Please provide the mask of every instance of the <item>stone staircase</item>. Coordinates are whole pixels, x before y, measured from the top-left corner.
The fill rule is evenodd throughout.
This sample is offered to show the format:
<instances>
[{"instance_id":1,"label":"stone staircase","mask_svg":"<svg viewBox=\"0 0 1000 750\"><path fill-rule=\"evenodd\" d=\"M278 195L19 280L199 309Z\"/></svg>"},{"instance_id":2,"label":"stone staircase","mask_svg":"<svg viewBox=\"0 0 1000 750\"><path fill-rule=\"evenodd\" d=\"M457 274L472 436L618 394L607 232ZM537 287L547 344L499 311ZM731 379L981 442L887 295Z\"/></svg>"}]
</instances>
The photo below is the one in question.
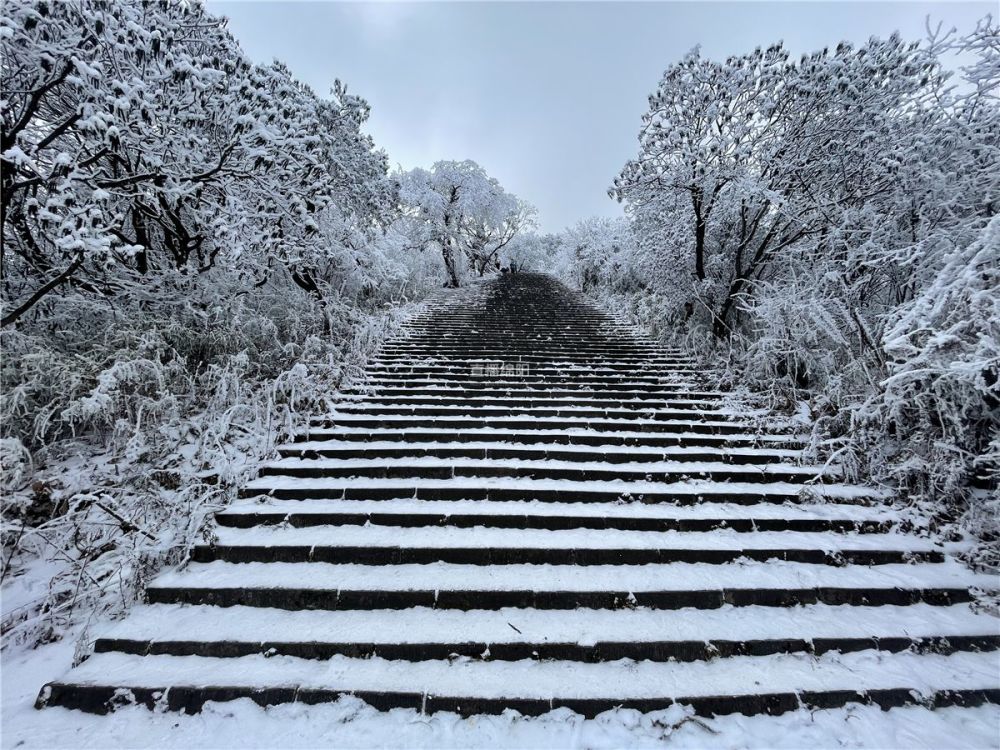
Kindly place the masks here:
<instances>
[{"instance_id":1,"label":"stone staircase","mask_svg":"<svg viewBox=\"0 0 1000 750\"><path fill-rule=\"evenodd\" d=\"M772 713L850 703L952 705L1000 702L999 620L970 607L975 589L997 589L996 577L972 573L931 540L906 532L906 519L877 490L843 483L835 467L809 465L795 428L731 406L725 394L708 389L684 355L656 345L545 275L519 274L441 295L371 362L365 387L344 392L335 412L318 418L244 489L241 500L215 516L216 543L196 547L187 565L159 576L148 589L148 601L97 639L93 656L42 690L38 703L102 712L128 702L196 712L206 702L248 697L260 704L324 702L352 693L380 709L408 707L428 712L540 714L562 706L588 716L620 706L654 711L681 702L703 715Z\"/></svg>"}]
</instances>

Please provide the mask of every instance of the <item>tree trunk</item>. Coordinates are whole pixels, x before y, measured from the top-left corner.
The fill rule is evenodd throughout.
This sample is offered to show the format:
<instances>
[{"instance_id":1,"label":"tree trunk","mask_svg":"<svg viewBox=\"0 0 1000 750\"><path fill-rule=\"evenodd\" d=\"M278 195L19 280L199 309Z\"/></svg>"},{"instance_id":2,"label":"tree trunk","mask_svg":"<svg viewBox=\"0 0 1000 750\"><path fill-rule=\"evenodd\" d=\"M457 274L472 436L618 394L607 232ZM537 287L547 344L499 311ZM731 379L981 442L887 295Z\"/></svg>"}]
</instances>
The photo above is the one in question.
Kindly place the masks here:
<instances>
[{"instance_id":1,"label":"tree trunk","mask_svg":"<svg viewBox=\"0 0 1000 750\"><path fill-rule=\"evenodd\" d=\"M449 239L442 244L442 257L445 265L448 278L446 285L455 288L460 287L455 258L454 250Z\"/></svg>"},{"instance_id":2,"label":"tree trunk","mask_svg":"<svg viewBox=\"0 0 1000 750\"><path fill-rule=\"evenodd\" d=\"M696 190L692 192L692 202L695 219L695 273L698 280L702 282L705 278L704 260L706 232L706 222L702 212L702 204L700 191Z\"/></svg>"}]
</instances>

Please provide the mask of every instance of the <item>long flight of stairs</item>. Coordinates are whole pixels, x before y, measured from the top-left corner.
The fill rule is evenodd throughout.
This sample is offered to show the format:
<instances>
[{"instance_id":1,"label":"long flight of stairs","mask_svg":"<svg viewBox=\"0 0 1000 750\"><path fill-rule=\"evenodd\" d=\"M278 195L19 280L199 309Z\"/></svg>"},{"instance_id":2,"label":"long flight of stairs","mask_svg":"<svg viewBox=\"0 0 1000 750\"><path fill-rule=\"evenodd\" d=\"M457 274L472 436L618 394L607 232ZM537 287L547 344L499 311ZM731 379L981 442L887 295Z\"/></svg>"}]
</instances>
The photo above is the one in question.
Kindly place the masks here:
<instances>
[{"instance_id":1,"label":"long flight of stairs","mask_svg":"<svg viewBox=\"0 0 1000 750\"><path fill-rule=\"evenodd\" d=\"M588 716L620 706L652 711L682 702L701 714L766 713L850 703L960 705L1000 702L998 619L973 607L975 589L996 590L996 577L971 572L928 538L907 531L905 518L877 490L843 483L836 467L809 465L795 427L732 408L726 394L707 389L695 367L681 353L658 346L547 276L520 273L444 295L411 321L404 335L385 344L370 366L365 386L344 392L334 412L317 418L214 521L215 542L196 547L187 565L159 576L148 589L148 601L96 639L95 652L63 680L43 687L38 703L102 712L127 702L195 712L206 702L248 697L260 704L324 702L352 693L380 709L399 707L473 715L512 709L534 715L564 706Z\"/></svg>"}]
</instances>

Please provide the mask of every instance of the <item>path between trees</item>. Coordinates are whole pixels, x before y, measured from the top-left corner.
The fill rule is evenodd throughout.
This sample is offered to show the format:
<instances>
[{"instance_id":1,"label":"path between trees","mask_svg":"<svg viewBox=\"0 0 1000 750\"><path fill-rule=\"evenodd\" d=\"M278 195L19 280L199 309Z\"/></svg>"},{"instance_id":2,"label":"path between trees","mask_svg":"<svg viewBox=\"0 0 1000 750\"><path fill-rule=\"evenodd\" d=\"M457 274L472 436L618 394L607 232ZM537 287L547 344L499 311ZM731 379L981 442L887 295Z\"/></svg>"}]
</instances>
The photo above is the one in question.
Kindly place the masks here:
<instances>
[{"instance_id":1,"label":"path between trees","mask_svg":"<svg viewBox=\"0 0 1000 750\"><path fill-rule=\"evenodd\" d=\"M370 361L366 386L344 392L334 412L317 417L214 521L215 542L196 547L188 563L153 580L146 603L97 637L94 655L40 692L38 703L101 712L130 702L196 712L207 702L249 697L260 704L325 702L352 693L378 708L408 707L428 712L541 714L563 706L588 716L621 706L650 711L684 703L700 714L775 714L798 708L873 703L886 708L912 703L965 706L1000 701L997 619L972 609L973 588L996 589L996 578L971 572L932 540L907 531L909 518L876 489L843 482L837 467L809 464L796 425L753 412L705 385L702 374L681 352L660 346L545 275L517 274L442 295Z\"/></svg>"}]
</instances>

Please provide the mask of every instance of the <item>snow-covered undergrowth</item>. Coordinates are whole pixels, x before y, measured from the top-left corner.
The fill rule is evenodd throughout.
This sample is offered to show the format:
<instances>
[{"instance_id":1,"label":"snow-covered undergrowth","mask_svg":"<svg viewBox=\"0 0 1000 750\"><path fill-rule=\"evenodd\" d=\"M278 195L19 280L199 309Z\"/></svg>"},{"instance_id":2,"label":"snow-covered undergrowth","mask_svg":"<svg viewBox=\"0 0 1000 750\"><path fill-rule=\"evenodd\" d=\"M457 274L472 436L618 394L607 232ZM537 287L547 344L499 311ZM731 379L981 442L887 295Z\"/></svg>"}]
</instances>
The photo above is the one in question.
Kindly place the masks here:
<instances>
[{"instance_id":1,"label":"snow-covered undergrowth","mask_svg":"<svg viewBox=\"0 0 1000 750\"><path fill-rule=\"evenodd\" d=\"M59 636L66 625L126 608L141 591L147 577L165 565L181 560L200 532L205 516L230 501L279 439L284 438L353 378L368 353L405 312L399 306L377 315L358 309L346 312L339 331L328 337L315 330L314 311L307 302L298 309L271 299L269 310L258 310L238 301L233 308L159 321L143 315L131 325L99 326L97 338L80 337L73 347L61 348L19 329L5 336L4 400L6 492L4 498L3 614L6 643L37 643Z\"/></svg>"},{"instance_id":2,"label":"snow-covered undergrowth","mask_svg":"<svg viewBox=\"0 0 1000 750\"><path fill-rule=\"evenodd\" d=\"M722 61L705 60L696 50L665 72L642 123L639 157L626 165L611 191L627 208L623 220L588 220L554 239L561 277L669 342L684 345L717 371L721 386L743 386L770 405L803 415L814 425L814 449L822 460L837 460L852 476L883 482L948 533L972 532L981 542L971 560L995 566L999 561L1000 515L1000 269L1000 36L989 16L969 33L929 31L927 40L912 44L896 37L790 59L780 44ZM963 67L948 73L944 61L959 59Z\"/></svg>"}]
</instances>

